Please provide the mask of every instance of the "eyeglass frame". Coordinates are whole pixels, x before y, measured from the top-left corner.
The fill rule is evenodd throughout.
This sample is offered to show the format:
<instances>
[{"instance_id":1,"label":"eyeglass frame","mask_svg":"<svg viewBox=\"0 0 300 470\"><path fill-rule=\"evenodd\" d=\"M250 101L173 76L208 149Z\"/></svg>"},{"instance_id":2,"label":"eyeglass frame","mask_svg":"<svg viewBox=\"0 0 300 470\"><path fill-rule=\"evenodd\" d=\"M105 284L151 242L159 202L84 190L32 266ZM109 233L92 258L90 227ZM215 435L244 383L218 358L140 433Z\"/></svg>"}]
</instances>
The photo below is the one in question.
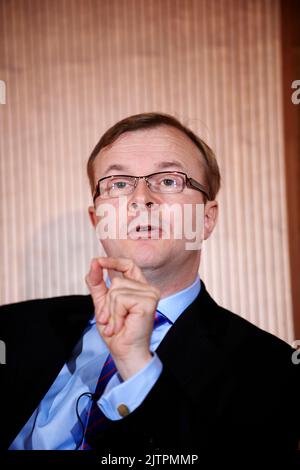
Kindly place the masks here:
<instances>
[{"instance_id":1,"label":"eyeglass frame","mask_svg":"<svg viewBox=\"0 0 300 470\"><path fill-rule=\"evenodd\" d=\"M204 186L191 177L189 177L186 173L179 171L160 171L162 172L157 172L147 175L142 176L124 175L110 175L99 179L97 183L95 191L93 197L93 203L95 204L96 198L101 197L100 190L100 182L106 179L116 177L125 177L134 178L134 183L133 190L128 194L132 194L136 188L140 179L145 179L147 186L151 192L156 192L156 191L152 191L149 185L148 178L155 175L160 174L167 174L169 173L183 175L185 178L185 186L178 193L184 191L185 187L194 189L199 191L203 193L209 201L209 195L207 191ZM163 193L157 191L158 195L159 194L175 194L177 193ZM109 199L108 197L103 199ZM114 196L111 197L114 198Z\"/></svg>"}]
</instances>

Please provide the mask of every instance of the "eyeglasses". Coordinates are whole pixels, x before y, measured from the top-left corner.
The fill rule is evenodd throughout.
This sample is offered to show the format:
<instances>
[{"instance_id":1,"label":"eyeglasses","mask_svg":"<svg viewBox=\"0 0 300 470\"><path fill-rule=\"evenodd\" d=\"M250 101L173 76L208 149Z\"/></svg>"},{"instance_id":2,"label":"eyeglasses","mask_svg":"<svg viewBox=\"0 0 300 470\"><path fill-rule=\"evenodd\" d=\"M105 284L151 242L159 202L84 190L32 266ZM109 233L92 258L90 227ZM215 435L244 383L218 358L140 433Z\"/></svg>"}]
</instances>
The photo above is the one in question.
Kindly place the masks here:
<instances>
[{"instance_id":1,"label":"eyeglasses","mask_svg":"<svg viewBox=\"0 0 300 470\"><path fill-rule=\"evenodd\" d=\"M93 203L99 197L102 199L114 198L132 194L137 186L139 180L143 178L146 182L148 187L152 192L164 194L168 194L179 193L183 191L185 187L191 188L202 192L209 201L209 196L205 187L192 178L188 177L186 173L175 171L177 172L157 172L144 176L114 175L101 178L97 183L96 189L93 198Z\"/></svg>"}]
</instances>

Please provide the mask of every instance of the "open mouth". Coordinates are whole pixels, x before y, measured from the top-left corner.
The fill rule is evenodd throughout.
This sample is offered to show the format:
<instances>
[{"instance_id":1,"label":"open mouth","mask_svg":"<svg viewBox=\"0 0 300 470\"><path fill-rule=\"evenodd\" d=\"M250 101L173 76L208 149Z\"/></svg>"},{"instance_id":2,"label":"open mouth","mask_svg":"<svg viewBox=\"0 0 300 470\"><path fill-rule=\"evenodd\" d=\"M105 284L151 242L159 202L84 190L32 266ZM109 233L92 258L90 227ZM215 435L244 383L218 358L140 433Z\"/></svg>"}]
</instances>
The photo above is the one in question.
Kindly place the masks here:
<instances>
[{"instance_id":1,"label":"open mouth","mask_svg":"<svg viewBox=\"0 0 300 470\"><path fill-rule=\"evenodd\" d=\"M151 224L146 224L148 225L138 225L132 229L129 233L129 237L132 239L145 239L149 238L154 239L159 239L161 235L161 230L159 227L150 225Z\"/></svg>"},{"instance_id":2,"label":"open mouth","mask_svg":"<svg viewBox=\"0 0 300 470\"><path fill-rule=\"evenodd\" d=\"M138 225L136 228L137 233L138 232L143 232L150 231L155 228L150 225L142 226Z\"/></svg>"}]
</instances>

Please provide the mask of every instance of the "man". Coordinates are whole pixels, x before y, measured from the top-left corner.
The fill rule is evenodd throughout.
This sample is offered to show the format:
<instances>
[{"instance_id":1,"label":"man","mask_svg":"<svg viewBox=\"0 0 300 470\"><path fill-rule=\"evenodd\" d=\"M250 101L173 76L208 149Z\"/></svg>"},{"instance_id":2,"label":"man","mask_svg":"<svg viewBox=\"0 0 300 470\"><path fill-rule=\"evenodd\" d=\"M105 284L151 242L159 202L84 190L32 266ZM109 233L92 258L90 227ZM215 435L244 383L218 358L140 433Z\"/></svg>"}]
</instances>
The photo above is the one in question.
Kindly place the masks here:
<instances>
[{"instance_id":1,"label":"man","mask_svg":"<svg viewBox=\"0 0 300 470\"><path fill-rule=\"evenodd\" d=\"M177 216L169 217L168 208L174 205L184 213L190 207L189 224L201 232L204 240L210 236L216 224L218 209L216 198L220 185L219 169L212 151L205 143L170 115L148 113L129 117L119 122L105 133L91 154L87 167L95 204L89 208L89 215L108 257L93 259L86 280L91 296L74 296L25 302L1 308L2 336L7 346L7 360L3 406L10 413L2 428L2 448L51 450L93 449L102 457L108 451L124 456L139 452L143 455L195 455L195 463L203 465L205 457L230 456L264 453L270 458L282 456L286 459L296 450L299 437L299 407L296 390L299 385L299 367L292 362L293 350L285 343L217 305L209 295L198 276L201 248L187 249L188 236L185 231L180 238L175 236ZM114 215L108 238L104 236L103 223L105 210ZM203 209L202 217L203 227L197 226L199 206ZM104 280L104 270L108 270L108 278ZM124 206L126 222L124 230Z\"/></svg>"}]
</instances>

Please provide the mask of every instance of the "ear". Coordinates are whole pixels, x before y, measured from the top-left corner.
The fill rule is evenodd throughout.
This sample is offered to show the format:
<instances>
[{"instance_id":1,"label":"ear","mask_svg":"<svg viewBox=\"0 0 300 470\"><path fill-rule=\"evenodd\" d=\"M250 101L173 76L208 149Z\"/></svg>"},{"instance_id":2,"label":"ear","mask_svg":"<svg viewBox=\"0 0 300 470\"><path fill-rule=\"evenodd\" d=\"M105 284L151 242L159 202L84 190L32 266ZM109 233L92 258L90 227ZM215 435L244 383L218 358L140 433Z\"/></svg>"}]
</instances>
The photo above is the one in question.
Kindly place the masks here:
<instances>
[{"instance_id":1,"label":"ear","mask_svg":"<svg viewBox=\"0 0 300 470\"><path fill-rule=\"evenodd\" d=\"M218 213L218 202L216 201L209 201L205 204L204 215L204 240L208 239L211 234L212 233L217 221Z\"/></svg>"},{"instance_id":2,"label":"ear","mask_svg":"<svg viewBox=\"0 0 300 470\"><path fill-rule=\"evenodd\" d=\"M96 228L97 222L97 218L95 208L94 206L89 206L88 209L89 217L92 224L94 228Z\"/></svg>"}]
</instances>

